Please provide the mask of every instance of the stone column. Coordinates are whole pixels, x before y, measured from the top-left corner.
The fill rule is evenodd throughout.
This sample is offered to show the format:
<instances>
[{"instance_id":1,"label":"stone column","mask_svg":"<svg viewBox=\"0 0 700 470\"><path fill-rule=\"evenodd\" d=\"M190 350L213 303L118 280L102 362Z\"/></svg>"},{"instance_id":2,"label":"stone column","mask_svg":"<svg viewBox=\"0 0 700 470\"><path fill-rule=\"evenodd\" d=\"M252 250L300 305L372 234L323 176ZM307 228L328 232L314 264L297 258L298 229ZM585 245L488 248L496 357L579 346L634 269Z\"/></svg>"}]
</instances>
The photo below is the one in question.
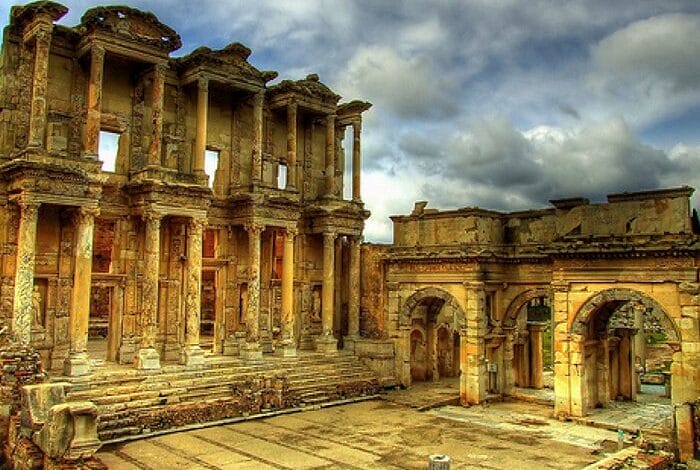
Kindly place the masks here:
<instances>
[{"instance_id":1,"label":"stone column","mask_svg":"<svg viewBox=\"0 0 700 470\"><path fill-rule=\"evenodd\" d=\"M147 370L160 370L160 365L159 353L156 349L157 321L159 298L160 254L160 239L161 215L153 212L148 212L144 215L145 223L145 241L144 272L142 289L141 338L140 348L136 358L136 368Z\"/></svg>"},{"instance_id":2,"label":"stone column","mask_svg":"<svg viewBox=\"0 0 700 470\"><path fill-rule=\"evenodd\" d=\"M331 353L337 351L337 341L333 334L334 306L334 256L336 232L323 232L323 268L322 291L322 335L316 339L316 346L318 351L326 353Z\"/></svg>"},{"instance_id":3,"label":"stone column","mask_svg":"<svg viewBox=\"0 0 700 470\"><path fill-rule=\"evenodd\" d=\"M287 228L285 233L283 253L282 285L281 302L281 316L283 332L283 340L282 347L277 349L279 355L287 357L291 357L296 356L295 322L294 307L294 244L297 231L295 228Z\"/></svg>"},{"instance_id":4,"label":"stone column","mask_svg":"<svg viewBox=\"0 0 700 470\"><path fill-rule=\"evenodd\" d=\"M89 158L96 159L99 151L99 136L101 125L102 91L105 50L100 46L93 46L90 51L91 58L90 69L90 74L87 92L87 112L83 138L83 154Z\"/></svg>"},{"instance_id":5,"label":"stone column","mask_svg":"<svg viewBox=\"0 0 700 470\"><path fill-rule=\"evenodd\" d=\"M75 215L75 223L76 235L74 247L74 271L69 324L70 349L69 354L64 363L64 374L71 376L87 375L90 371L89 358L87 351L88 332L90 311L90 302L94 224L94 219L98 212L95 208L80 207Z\"/></svg>"},{"instance_id":6,"label":"stone column","mask_svg":"<svg viewBox=\"0 0 700 470\"><path fill-rule=\"evenodd\" d=\"M541 389L544 388L543 364L543 354L544 332L547 327L547 323L529 323L528 326L529 331L531 364L530 367L530 387L537 389Z\"/></svg>"},{"instance_id":7,"label":"stone column","mask_svg":"<svg viewBox=\"0 0 700 470\"><path fill-rule=\"evenodd\" d=\"M353 201L360 202L361 200L361 135L361 121L357 120L352 123L353 133L353 143L352 154L353 158L352 163L352 197Z\"/></svg>"},{"instance_id":8,"label":"stone column","mask_svg":"<svg viewBox=\"0 0 700 470\"><path fill-rule=\"evenodd\" d=\"M464 405L478 404L484 401L486 395L487 377L485 354L485 345L486 321L484 309L485 297L484 283L479 281L465 282L467 327L465 334L461 337L460 347L461 369L462 373L460 377L460 402Z\"/></svg>"},{"instance_id":9,"label":"stone column","mask_svg":"<svg viewBox=\"0 0 700 470\"><path fill-rule=\"evenodd\" d=\"M205 156L207 137L208 103L208 87L209 81L205 78L199 78L197 81L197 92L198 90L196 125L195 154L193 160L193 173L200 176L205 175Z\"/></svg>"},{"instance_id":10,"label":"stone column","mask_svg":"<svg viewBox=\"0 0 700 470\"><path fill-rule=\"evenodd\" d=\"M294 190L297 188L297 104L294 102L290 102L287 106L287 161L288 165L287 180L287 189Z\"/></svg>"},{"instance_id":11,"label":"stone column","mask_svg":"<svg viewBox=\"0 0 700 470\"><path fill-rule=\"evenodd\" d=\"M50 24L36 30L34 35L35 43L34 68L32 87L32 96L30 120L29 138L28 147L45 149L47 120L47 89L49 57L52 27Z\"/></svg>"},{"instance_id":12,"label":"stone column","mask_svg":"<svg viewBox=\"0 0 700 470\"><path fill-rule=\"evenodd\" d=\"M195 367L200 367L204 365L204 353L200 346L201 293L202 249L203 227L204 221L192 218L189 222L187 228L187 253L186 276L185 321L186 328L185 337L185 346L181 360L186 366Z\"/></svg>"},{"instance_id":13,"label":"stone column","mask_svg":"<svg viewBox=\"0 0 700 470\"><path fill-rule=\"evenodd\" d=\"M248 264L248 303L245 320L246 328L246 344L242 351L242 355L245 360L254 361L262 360L262 352L260 344L259 322L260 302L260 273L261 251L261 234L264 229L263 225L253 223L245 227L249 237L248 255L249 259Z\"/></svg>"},{"instance_id":14,"label":"stone column","mask_svg":"<svg viewBox=\"0 0 700 470\"><path fill-rule=\"evenodd\" d=\"M349 237L349 288L348 311L348 338L352 340L359 338L360 318L360 249L361 237L354 237Z\"/></svg>"},{"instance_id":15,"label":"stone column","mask_svg":"<svg viewBox=\"0 0 700 470\"><path fill-rule=\"evenodd\" d=\"M37 203L20 200L18 204L20 208L20 217L16 263L12 328L14 339L24 345L28 345L30 341L33 310L32 299L33 301L35 256L36 239L39 204Z\"/></svg>"},{"instance_id":16,"label":"stone column","mask_svg":"<svg viewBox=\"0 0 700 470\"><path fill-rule=\"evenodd\" d=\"M325 179L326 185L325 192L327 197L334 197L335 185L334 181L335 177L335 122L336 114L329 114L326 118L326 143L325 166Z\"/></svg>"},{"instance_id":17,"label":"stone column","mask_svg":"<svg viewBox=\"0 0 700 470\"><path fill-rule=\"evenodd\" d=\"M251 176L251 182L254 184L259 184L262 179L262 156L263 134L263 116L264 90L255 94L253 101L253 126L252 149Z\"/></svg>"},{"instance_id":18,"label":"stone column","mask_svg":"<svg viewBox=\"0 0 700 470\"><path fill-rule=\"evenodd\" d=\"M504 351L503 356L503 394L508 395L513 393L515 386L515 377L513 365L514 355L514 328L504 328L505 338L503 344Z\"/></svg>"},{"instance_id":19,"label":"stone column","mask_svg":"<svg viewBox=\"0 0 700 470\"><path fill-rule=\"evenodd\" d=\"M151 103L152 111L152 133L148 156L148 164L152 166L161 166L162 133L163 127L163 116L164 94L166 64L158 64L154 66L153 77Z\"/></svg>"}]
</instances>

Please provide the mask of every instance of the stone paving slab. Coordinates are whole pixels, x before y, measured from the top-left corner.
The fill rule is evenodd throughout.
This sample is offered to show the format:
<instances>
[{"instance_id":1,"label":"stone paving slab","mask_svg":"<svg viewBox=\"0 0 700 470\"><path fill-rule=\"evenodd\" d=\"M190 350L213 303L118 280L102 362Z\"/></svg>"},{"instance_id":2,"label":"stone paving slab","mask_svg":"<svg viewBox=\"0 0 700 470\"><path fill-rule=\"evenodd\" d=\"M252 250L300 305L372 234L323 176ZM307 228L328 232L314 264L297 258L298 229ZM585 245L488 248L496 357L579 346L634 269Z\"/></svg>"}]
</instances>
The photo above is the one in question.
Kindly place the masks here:
<instances>
[{"instance_id":1,"label":"stone paving slab","mask_svg":"<svg viewBox=\"0 0 700 470\"><path fill-rule=\"evenodd\" d=\"M413 408L381 400L374 400L329 408L167 435L105 447L97 454L113 469L243 469L292 468L321 469L426 469L429 455L441 453L451 456L453 469L554 468L579 469L602 458L593 452L590 442L598 438L582 436L578 441L573 437L563 440L541 431L543 417L529 411L527 407L520 409L521 415L515 416L516 410L498 412L501 420L507 415L511 427L497 425L498 419L485 419L496 407L481 410L481 419L475 419L477 408L448 407L430 412L420 412ZM589 432L607 436L615 434L604 430L594 429ZM578 426L572 423L564 423L573 428ZM462 409L470 415L462 415Z\"/></svg>"}]
</instances>

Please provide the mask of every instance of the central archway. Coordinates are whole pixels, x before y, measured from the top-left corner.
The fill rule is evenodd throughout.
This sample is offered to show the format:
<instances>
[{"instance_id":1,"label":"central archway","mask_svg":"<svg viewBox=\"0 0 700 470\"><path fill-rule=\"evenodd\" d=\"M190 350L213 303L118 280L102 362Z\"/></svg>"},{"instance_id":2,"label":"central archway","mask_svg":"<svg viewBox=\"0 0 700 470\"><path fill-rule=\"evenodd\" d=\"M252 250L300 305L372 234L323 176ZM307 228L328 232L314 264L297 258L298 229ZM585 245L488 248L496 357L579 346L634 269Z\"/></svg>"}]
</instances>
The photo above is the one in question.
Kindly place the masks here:
<instances>
[{"instance_id":1,"label":"central archway","mask_svg":"<svg viewBox=\"0 0 700 470\"><path fill-rule=\"evenodd\" d=\"M399 320L405 332L405 340L409 349L410 372L407 385L417 381L435 381L444 377L457 377L460 373L460 332L466 328L466 317L464 311L453 296L444 290L438 288L430 287L417 291L408 298L401 309Z\"/></svg>"}]
</instances>

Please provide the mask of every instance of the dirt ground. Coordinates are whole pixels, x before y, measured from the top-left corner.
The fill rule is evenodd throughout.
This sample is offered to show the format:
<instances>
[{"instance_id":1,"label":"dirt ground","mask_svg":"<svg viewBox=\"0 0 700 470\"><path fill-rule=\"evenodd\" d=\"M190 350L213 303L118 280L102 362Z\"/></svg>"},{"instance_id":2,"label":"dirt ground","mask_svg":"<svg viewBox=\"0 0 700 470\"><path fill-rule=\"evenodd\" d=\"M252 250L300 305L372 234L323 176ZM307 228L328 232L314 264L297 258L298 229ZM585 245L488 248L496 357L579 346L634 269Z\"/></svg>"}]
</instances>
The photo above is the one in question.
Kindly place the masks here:
<instances>
[{"instance_id":1,"label":"dirt ground","mask_svg":"<svg viewBox=\"0 0 700 470\"><path fill-rule=\"evenodd\" d=\"M106 447L98 454L111 469L330 469L335 468L368 469L398 468L405 469L426 469L430 454L446 454L452 459L452 468L520 469L537 468L577 469L602 458L600 447L612 444L613 433L570 423L560 423L567 428L558 428L556 421L524 413L533 410L530 406L523 408L465 408L448 406L427 412L422 412L407 406L382 400L381 399L172 434ZM574 438L561 438L564 433Z\"/></svg>"}]
</instances>

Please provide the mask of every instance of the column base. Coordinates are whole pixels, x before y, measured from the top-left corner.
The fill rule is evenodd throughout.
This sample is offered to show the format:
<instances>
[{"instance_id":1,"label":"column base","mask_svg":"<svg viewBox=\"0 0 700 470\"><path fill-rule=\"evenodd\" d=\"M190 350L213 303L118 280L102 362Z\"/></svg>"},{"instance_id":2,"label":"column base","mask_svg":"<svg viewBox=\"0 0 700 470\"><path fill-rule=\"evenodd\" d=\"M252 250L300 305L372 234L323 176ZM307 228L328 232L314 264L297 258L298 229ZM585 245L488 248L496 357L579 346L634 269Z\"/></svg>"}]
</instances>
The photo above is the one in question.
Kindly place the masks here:
<instances>
[{"instance_id":1,"label":"column base","mask_svg":"<svg viewBox=\"0 0 700 470\"><path fill-rule=\"evenodd\" d=\"M344 337L343 345L343 349L348 351L355 352L355 344L358 339L359 339L359 335L349 335Z\"/></svg>"},{"instance_id":2,"label":"column base","mask_svg":"<svg viewBox=\"0 0 700 470\"><path fill-rule=\"evenodd\" d=\"M263 360L263 352L258 342L252 343L246 342L241 351L241 358L246 361L253 362L259 362Z\"/></svg>"},{"instance_id":3,"label":"column base","mask_svg":"<svg viewBox=\"0 0 700 470\"><path fill-rule=\"evenodd\" d=\"M316 351L326 354L332 354L337 353L337 341L335 337L331 335L322 335L316 338Z\"/></svg>"},{"instance_id":4,"label":"column base","mask_svg":"<svg viewBox=\"0 0 700 470\"><path fill-rule=\"evenodd\" d=\"M187 367L194 368L200 368L204 367L204 352L199 345L191 345L185 347L182 352L180 360L182 364Z\"/></svg>"},{"instance_id":5,"label":"column base","mask_svg":"<svg viewBox=\"0 0 700 470\"><path fill-rule=\"evenodd\" d=\"M80 352L78 353L72 353L64 360L63 371L66 376L82 376L90 374L90 370L89 355L85 352Z\"/></svg>"},{"instance_id":6,"label":"column base","mask_svg":"<svg viewBox=\"0 0 700 470\"><path fill-rule=\"evenodd\" d=\"M295 344L290 343L288 344L283 344L277 347L275 351L275 355L281 357L297 357L297 350Z\"/></svg>"},{"instance_id":7,"label":"column base","mask_svg":"<svg viewBox=\"0 0 700 470\"><path fill-rule=\"evenodd\" d=\"M140 370L160 371L160 360L158 352L153 348L143 348L139 349L135 358L135 367Z\"/></svg>"}]
</instances>

